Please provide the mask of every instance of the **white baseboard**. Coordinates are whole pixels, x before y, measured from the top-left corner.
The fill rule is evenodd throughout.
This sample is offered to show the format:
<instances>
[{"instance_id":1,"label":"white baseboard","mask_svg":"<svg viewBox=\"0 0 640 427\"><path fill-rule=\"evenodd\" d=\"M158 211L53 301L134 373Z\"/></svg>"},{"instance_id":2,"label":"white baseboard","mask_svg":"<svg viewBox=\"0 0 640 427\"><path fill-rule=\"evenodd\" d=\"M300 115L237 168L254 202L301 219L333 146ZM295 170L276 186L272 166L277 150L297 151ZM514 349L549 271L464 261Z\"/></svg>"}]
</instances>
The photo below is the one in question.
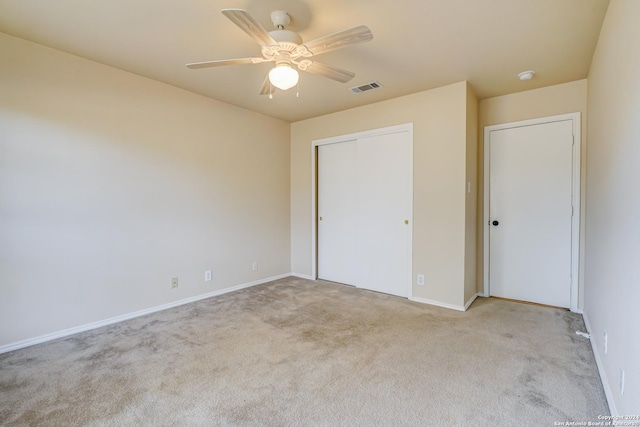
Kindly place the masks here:
<instances>
[{"instance_id":1,"label":"white baseboard","mask_svg":"<svg viewBox=\"0 0 640 427\"><path fill-rule=\"evenodd\" d=\"M457 305L445 303L438 301L421 298L415 297L408 298L412 301L423 303L436 306L442 307L459 311L466 311L469 307L475 300L478 296L482 296L480 293L476 293L466 302L464 306Z\"/></svg>"},{"instance_id":2,"label":"white baseboard","mask_svg":"<svg viewBox=\"0 0 640 427\"><path fill-rule=\"evenodd\" d=\"M300 278L311 280L317 280L314 278L310 275L301 274L297 273L291 273L291 276L295 277Z\"/></svg>"},{"instance_id":3,"label":"white baseboard","mask_svg":"<svg viewBox=\"0 0 640 427\"><path fill-rule=\"evenodd\" d=\"M455 310L460 311L464 311L467 309L463 306L462 306L451 304L446 303L438 301L415 297L410 297L409 300L422 303L441 307Z\"/></svg>"},{"instance_id":4,"label":"white baseboard","mask_svg":"<svg viewBox=\"0 0 640 427\"><path fill-rule=\"evenodd\" d=\"M596 363L605 394L606 399L612 416L617 416L619 415L613 398L613 394L609 384L599 352L594 340L592 336L592 331L586 312L583 312L582 314L587 331L591 337L590 340L591 345L594 355Z\"/></svg>"},{"instance_id":5,"label":"white baseboard","mask_svg":"<svg viewBox=\"0 0 640 427\"><path fill-rule=\"evenodd\" d=\"M477 293L471 297L465 304L464 307L464 311L466 311L476 299L476 298L480 296L480 293Z\"/></svg>"},{"instance_id":6,"label":"white baseboard","mask_svg":"<svg viewBox=\"0 0 640 427\"><path fill-rule=\"evenodd\" d=\"M283 278L292 276L291 272L279 275L214 291L188 298L122 315L99 321L79 326L21 341L0 346L0 354L61 338L82 332L117 323L156 312L208 298L232 292Z\"/></svg>"}]
</instances>

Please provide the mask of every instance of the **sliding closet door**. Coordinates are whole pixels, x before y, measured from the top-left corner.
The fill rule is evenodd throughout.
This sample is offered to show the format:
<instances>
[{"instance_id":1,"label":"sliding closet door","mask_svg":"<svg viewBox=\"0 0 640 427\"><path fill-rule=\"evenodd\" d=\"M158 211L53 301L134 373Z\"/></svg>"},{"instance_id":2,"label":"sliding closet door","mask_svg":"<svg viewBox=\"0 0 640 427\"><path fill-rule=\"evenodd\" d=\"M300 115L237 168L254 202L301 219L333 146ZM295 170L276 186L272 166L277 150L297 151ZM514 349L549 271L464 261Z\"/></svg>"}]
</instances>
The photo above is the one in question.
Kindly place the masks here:
<instances>
[{"instance_id":1,"label":"sliding closet door","mask_svg":"<svg viewBox=\"0 0 640 427\"><path fill-rule=\"evenodd\" d=\"M356 140L319 146L317 155L318 169L318 278L356 286L356 272L354 268L356 237L356 206L354 202L356 195Z\"/></svg>"},{"instance_id":2,"label":"sliding closet door","mask_svg":"<svg viewBox=\"0 0 640 427\"><path fill-rule=\"evenodd\" d=\"M358 287L401 296L408 296L409 285L410 229L408 222L411 216L411 148L412 140L409 132L397 132L365 137L354 140L318 146L317 156L318 162L318 278L353 285Z\"/></svg>"},{"instance_id":3,"label":"sliding closet door","mask_svg":"<svg viewBox=\"0 0 640 427\"><path fill-rule=\"evenodd\" d=\"M357 286L375 291L408 297L408 280L409 228L406 222L410 217L410 178L408 165L410 161L410 140L406 132L370 137L358 140L356 168L357 180L356 214L357 218L356 248L358 271Z\"/></svg>"}]
</instances>

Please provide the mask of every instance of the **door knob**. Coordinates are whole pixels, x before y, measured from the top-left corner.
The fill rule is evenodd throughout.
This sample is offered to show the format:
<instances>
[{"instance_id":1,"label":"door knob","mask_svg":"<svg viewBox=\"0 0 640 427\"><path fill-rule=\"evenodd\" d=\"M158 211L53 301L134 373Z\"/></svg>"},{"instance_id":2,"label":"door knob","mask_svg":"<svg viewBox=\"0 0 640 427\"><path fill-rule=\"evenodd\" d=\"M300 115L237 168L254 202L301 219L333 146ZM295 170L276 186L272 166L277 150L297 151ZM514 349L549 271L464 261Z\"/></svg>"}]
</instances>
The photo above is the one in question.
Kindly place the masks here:
<instances>
[{"instance_id":1,"label":"door knob","mask_svg":"<svg viewBox=\"0 0 640 427\"><path fill-rule=\"evenodd\" d=\"M320 215L319 220L320 221L324 220L323 219Z\"/></svg>"},{"instance_id":2,"label":"door knob","mask_svg":"<svg viewBox=\"0 0 640 427\"><path fill-rule=\"evenodd\" d=\"M495 220L493 222L492 220L492 224L493 226L497 226L499 225L499 221Z\"/></svg>"}]
</instances>

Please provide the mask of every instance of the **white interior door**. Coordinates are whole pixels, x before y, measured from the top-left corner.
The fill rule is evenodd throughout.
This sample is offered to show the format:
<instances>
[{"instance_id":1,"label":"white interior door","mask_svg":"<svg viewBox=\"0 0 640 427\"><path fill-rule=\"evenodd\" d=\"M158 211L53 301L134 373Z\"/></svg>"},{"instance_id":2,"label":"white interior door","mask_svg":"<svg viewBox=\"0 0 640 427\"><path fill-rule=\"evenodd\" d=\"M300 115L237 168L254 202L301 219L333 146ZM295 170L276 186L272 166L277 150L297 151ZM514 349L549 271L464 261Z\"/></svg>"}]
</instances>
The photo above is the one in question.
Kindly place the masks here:
<instances>
[{"instance_id":1,"label":"white interior door","mask_svg":"<svg viewBox=\"0 0 640 427\"><path fill-rule=\"evenodd\" d=\"M407 166L410 161L410 138L406 132L398 134L389 134L359 139L357 145L357 196L356 201L357 211L357 254L359 267L357 286L376 291L407 297L409 276L408 267L408 226L405 222L410 218L410 170Z\"/></svg>"},{"instance_id":2,"label":"white interior door","mask_svg":"<svg viewBox=\"0 0 640 427\"><path fill-rule=\"evenodd\" d=\"M399 132L360 137L354 140L317 146L318 175L317 224L317 270L318 278L352 285L363 288L405 297L409 296L410 276L410 240L411 226L405 222L411 219L412 185L412 138L410 132Z\"/></svg>"},{"instance_id":3,"label":"white interior door","mask_svg":"<svg viewBox=\"0 0 640 427\"><path fill-rule=\"evenodd\" d=\"M572 166L573 125L571 120L562 121L491 131L490 136L489 276L490 295L563 307L570 307L572 259Z\"/></svg>"},{"instance_id":4,"label":"white interior door","mask_svg":"<svg viewBox=\"0 0 640 427\"><path fill-rule=\"evenodd\" d=\"M318 278L357 286L356 273L354 266L356 238L356 225L357 211L354 201L357 193L356 186L357 181L355 165L356 161L356 140L318 146L318 238Z\"/></svg>"}]
</instances>

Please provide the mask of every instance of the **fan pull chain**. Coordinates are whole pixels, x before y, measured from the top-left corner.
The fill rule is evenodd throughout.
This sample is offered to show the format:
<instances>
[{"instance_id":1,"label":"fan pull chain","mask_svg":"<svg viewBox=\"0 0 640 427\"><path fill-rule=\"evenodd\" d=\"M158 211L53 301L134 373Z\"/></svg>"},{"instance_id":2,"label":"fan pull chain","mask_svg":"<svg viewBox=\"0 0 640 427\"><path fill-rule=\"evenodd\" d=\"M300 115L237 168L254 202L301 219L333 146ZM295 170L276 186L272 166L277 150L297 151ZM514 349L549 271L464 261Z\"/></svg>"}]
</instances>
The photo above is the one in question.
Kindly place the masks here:
<instances>
[{"instance_id":1,"label":"fan pull chain","mask_svg":"<svg viewBox=\"0 0 640 427\"><path fill-rule=\"evenodd\" d=\"M269 79L269 99L272 100L273 98L273 87L271 82Z\"/></svg>"},{"instance_id":2,"label":"fan pull chain","mask_svg":"<svg viewBox=\"0 0 640 427\"><path fill-rule=\"evenodd\" d=\"M300 85L299 80L296 86L296 97L299 98L299 87Z\"/></svg>"}]
</instances>

